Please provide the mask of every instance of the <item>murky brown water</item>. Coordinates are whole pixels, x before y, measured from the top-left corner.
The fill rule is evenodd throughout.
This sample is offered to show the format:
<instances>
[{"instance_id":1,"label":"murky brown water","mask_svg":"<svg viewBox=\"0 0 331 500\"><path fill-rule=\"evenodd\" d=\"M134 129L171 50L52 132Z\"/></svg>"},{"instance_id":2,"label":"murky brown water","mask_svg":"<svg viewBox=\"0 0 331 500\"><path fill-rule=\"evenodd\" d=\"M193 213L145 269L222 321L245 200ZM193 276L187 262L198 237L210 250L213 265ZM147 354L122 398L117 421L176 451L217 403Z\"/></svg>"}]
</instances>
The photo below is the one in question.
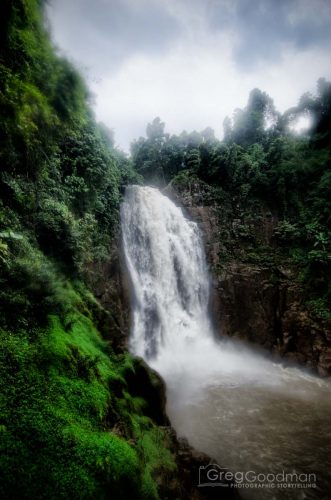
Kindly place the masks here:
<instances>
[{"instance_id":1,"label":"murky brown water","mask_svg":"<svg viewBox=\"0 0 331 500\"><path fill-rule=\"evenodd\" d=\"M242 497L249 499L331 499L331 401L329 384L291 369L283 369L283 384L273 387L256 384L234 383L227 379L206 388L202 394L196 394L186 400L180 397L174 387L168 391L168 412L172 422L180 436L185 436L193 446L215 458L218 462L232 471L245 473L251 471L248 475L249 480L255 479L253 474L277 474L281 473L316 474L316 488L309 488L303 475L298 482L305 488L289 486L277 481L275 487L269 487L272 481L252 481L260 487L242 486L239 491ZM306 478L312 480L313 476Z\"/></svg>"}]
</instances>

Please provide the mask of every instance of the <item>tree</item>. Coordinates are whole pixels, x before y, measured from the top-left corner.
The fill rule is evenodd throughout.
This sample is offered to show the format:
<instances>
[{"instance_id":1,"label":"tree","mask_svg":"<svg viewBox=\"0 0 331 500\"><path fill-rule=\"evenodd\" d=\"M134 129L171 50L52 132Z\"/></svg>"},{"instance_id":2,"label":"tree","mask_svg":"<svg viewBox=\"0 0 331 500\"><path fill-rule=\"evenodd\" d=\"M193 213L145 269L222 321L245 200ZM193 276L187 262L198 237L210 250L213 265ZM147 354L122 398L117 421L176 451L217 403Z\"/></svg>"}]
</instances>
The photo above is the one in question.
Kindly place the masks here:
<instances>
[{"instance_id":1,"label":"tree","mask_svg":"<svg viewBox=\"0 0 331 500\"><path fill-rule=\"evenodd\" d=\"M165 135L164 133L165 123L161 121L159 117L157 117L151 122L153 123L148 124L146 128L146 134L148 139L152 141L161 142L164 140Z\"/></svg>"},{"instance_id":2,"label":"tree","mask_svg":"<svg viewBox=\"0 0 331 500\"><path fill-rule=\"evenodd\" d=\"M297 106L291 108L284 113L283 119L288 127L292 122L301 116L308 116L311 122L310 129L310 134L314 142L319 146L328 146L331 142L331 82L327 82L325 78L320 78L317 83L317 92L316 96L308 92L302 95Z\"/></svg>"},{"instance_id":3,"label":"tree","mask_svg":"<svg viewBox=\"0 0 331 500\"><path fill-rule=\"evenodd\" d=\"M249 96L248 103L245 109L236 109L234 113L232 131L230 128L229 120L225 120L224 124L226 137L231 139L231 141L241 145L247 146L257 142L261 142L268 136L267 129L272 129L276 126L279 116L275 109L272 99L264 92L256 88L251 91Z\"/></svg>"},{"instance_id":4,"label":"tree","mask_svg":"<svg viewBox=\"0 0 331 500\"><path fill-rule=\"evenodd\" d=\"M152 122L147 125L146 131L147 139L141 137L138 141L134 141L131 146L131 150L134 168L143 176L145 180L157 185L166 183L163 166L163 147L169 136L164 133L165 124L157 116Z\"/></svg>"}]
</instances>

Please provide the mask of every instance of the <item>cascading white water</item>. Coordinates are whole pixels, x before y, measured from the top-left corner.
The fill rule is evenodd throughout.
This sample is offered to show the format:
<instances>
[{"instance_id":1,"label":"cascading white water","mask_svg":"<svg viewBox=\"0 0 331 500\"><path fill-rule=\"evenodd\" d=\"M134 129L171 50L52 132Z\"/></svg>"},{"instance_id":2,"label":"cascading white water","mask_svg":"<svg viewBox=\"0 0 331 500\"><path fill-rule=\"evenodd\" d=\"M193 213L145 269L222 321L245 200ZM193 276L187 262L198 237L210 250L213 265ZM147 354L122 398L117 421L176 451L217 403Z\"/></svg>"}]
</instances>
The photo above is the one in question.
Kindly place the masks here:
<instances>
[{"instance_id":1,"label":"cascading white water","mask_svg":"<svg viewBox=\"0 0 331 500\"><path fill-rule=\"evenodd\" d=\"M167 384L169 416L180 434L186 435L193 444L236 470L252 466L250 453L254 454L253 467L264 472L273 471L274 461L293 470L297 459L292 446L290 456L288 448L279 448L280 440L290 439L299 419L302 425L302 435L299 439L304 439L310 425L316 424L316 415L312 410L317 404L326 417L319 426L322 436L320 442L325 458L325 449L331 450L331 422L330 385L298 369L282 367L238 344L216 341L208 313L209 295L209 277L202 243L197 224L185 218L181 209L156 189L151 187L129 186L121 210L123 242L128 270L132 281L133 295L133 316L130 348L133 353L142 357L163 376ZM269 444L269 458L261 462L256 458L267 435L272 438ZM248 453L223 454L223 447L238 449L249 435L252 440L247 442ZM288 496L282 491L276 498L307 498L304 496ZM265 420L266 411L272 404L275 411ZM255 491L253 498L268 498L265 489L260 497ZM314 464L315 471L319 449L316 444ZM221 436L216 425L220 420L223 426ZM287 426L284 422L283 412L288 412ZM200 429L201 421L206 425ZM272 455L273 443L276 451Z\"/></svg>"},{"instance_id":2,"label":"cascading white water","mask_svg":"<svg viewBox=\"0 0 331 500\"><path fill-rule=\"evenodd\" d=\"M181 349L188 343L210 334L211 329L207 311L209 295L209 283L205 259L197 225L185 219L180 209L173 204L167 197L161 195L159 191L153 188L132 186L127 188L126 197L122 207L123 232L126 257L135 292L135 301L131 347L136 354L149 358L158 356L164 351Z\"/></svg>"},{"instance_id":3,"label":"cascading white water","mask_svg":"<svg viewBox=\"0 0 331 500\"><path fill-rule=\"evenodd\" d=\"M282 383L284 378L301 376L308 378L296 370L283 370L280 366L253 354L243 347L217 342L214 337L208 311L209 295L209 277L201 238L197 224L185 218L181 209L157 189L151 187L131 186L126 189L126 196L121 208L122 228L125 256L132 282L134 298L133 305L133 322L130 344L132 352L145 358L149 364L159 371L169 384L178 387L186 381L185 392L190 388L196 392L201 385L215 384L221 375L223 381L231 379L231 383L246 383L254 381L259 384L266 384L274 387Z\"/></svg>"}]
</instances>

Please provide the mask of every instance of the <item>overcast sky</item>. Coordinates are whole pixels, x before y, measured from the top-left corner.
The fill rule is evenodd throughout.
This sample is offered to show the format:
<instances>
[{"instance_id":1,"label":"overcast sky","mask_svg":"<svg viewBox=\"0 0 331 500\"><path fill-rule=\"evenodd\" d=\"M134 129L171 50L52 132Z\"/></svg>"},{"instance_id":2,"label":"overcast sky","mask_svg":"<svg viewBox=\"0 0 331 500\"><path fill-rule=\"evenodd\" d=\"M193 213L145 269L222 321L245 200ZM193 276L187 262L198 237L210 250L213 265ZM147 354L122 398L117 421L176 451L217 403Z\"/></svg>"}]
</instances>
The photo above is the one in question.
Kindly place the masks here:
<instances>
[{"instance_id":1,"label":"overcast sky","mask_svg":"<svg viewBox=\"0 0 331 500\"><path fill-rule=\"evenodd\" d=\"M96 118L114 130L116 143L128 152L130 141L145 134L146 124L158 115L166 124L166 130L171 133L196 130L200 131L210 125L218 137L222 137L222 122L226 115L232 115L235 108L246 106L249 91L256 87L269 93L280 112L294 105L305 91L315 91L317 79L321 76L331 79L331 0L49 0L48 17L53 38L60 51L68 56L83 73L94 95Z\"/></svg>"}]
</instances>

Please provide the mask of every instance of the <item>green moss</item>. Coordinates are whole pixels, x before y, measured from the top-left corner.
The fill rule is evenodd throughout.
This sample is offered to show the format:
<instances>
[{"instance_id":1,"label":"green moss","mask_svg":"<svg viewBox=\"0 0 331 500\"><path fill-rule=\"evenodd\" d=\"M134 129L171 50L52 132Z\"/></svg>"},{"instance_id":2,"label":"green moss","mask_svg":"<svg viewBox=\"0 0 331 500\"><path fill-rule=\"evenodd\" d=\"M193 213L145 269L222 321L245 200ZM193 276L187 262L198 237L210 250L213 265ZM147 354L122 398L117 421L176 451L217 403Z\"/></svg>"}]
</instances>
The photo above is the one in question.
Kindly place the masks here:
<instances>
[{"instance_id":1,"label":"green moss","mask_svg":"<svg viewBox=\"0 0 331 500\"><path fill-rule=\"evenodd\" d=\"M46 257L36 250L27 239L6 237L13 280L11 299L15 312L20 303L25 307L28 302L30 317L19 320L14 331L8 327L13 323L7 312L1 331L2 352L0 365L1 411L1 454L0 465L4 478L0 490L0 495L4 497L37 498L102 498L106 496L138 498L158 498L155 477L161 470L170 470L173 466L171 454L164 449L156 428L152 421L143 415L147 403L141 398L133 397L127 392L125 376L135 368L132 357L127 353L116 357L94 326L92 309L97 307L97 301L81 281L72 282L59 273ZM47 310L52 311L46 323L40 320ZM14 480L15 475L21 477L19 482ZM8 289L4 297L9 300Z\"/></svg>"},{"instance_id":2,"label":"green moss","mask_svg":"<svg viewBox=\"0 0 331 500\"><path fill-rule=\"evenodd\" d=\"M310 300L306 302L306 305L316 318L324 320L329 321L331 320L331 314L329 302L328 303L327 297L319 298Z\"/></svg>"},{"instance_id":3,"label":"green moss","mask_svg":"<svg viewBox=\"0 0 331 500\"><path fill-rule=\"evenodd\" d=\"M140 398L133 398L125 389L125 381L120 374L125 372L132 363L129 356L125 356L120 360L110 355L108 346L102 340L90 320L77 311L69 329L65 329L59 317L51 316L49 328L44 331L36 331L34 340L24 331L13 333L1 330L3 350L1 369L1 384L3 391L1 427L1 469L4 474L1 494L25 498L61 498L74 497L80 492L79 497L86 498L98 497L127 495L131 498L158 498L155 477L163 471L170 471L175 468L171 454L167 449L166 434L155 426L149 418L142 416L146 402ZM123 389L115 395L110 387L115 383ZM13 475L20 472L20 482L13 481Z\"/></svg>"}]
</instances>

